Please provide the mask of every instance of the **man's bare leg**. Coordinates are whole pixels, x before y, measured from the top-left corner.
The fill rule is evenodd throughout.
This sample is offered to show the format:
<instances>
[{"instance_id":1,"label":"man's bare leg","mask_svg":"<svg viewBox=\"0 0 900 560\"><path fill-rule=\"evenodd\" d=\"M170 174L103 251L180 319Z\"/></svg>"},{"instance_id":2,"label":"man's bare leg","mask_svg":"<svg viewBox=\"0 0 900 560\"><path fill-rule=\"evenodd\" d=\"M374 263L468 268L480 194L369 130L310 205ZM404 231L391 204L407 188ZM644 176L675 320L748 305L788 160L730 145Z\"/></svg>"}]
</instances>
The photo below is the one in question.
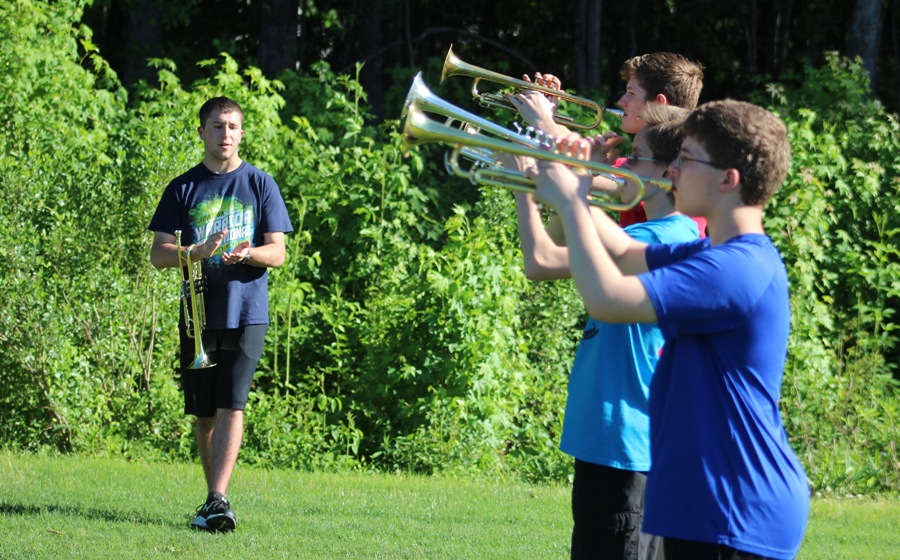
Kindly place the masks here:
<instances>
[{"instance_id":1,"label":"man's bare leg","mask_svg":"<svg viewBox=\"0 0 900 560\"><path fill-rule=\"evenodd\" d=\"M208 490L207 502L201 509L193 524L203 528L228 531L235 529L236 519L225 496L242 441L243 425L243 410L218 409L215 417L197 418L197 434L198 448Z\"/></svg>"},{"instance_id":2,"label":"man's bare leg","mask_svg":"<svg viewBox=\"0 0 900 560\"><path fill-rule=\"evenodd\" d=\"M212 445L211 463L209 472L205 473L209 492L218 492L225 495L238 455L242 441L243 427L243 411L232 409L218 409L211 441Z\"/></svg>"}]
</instances>

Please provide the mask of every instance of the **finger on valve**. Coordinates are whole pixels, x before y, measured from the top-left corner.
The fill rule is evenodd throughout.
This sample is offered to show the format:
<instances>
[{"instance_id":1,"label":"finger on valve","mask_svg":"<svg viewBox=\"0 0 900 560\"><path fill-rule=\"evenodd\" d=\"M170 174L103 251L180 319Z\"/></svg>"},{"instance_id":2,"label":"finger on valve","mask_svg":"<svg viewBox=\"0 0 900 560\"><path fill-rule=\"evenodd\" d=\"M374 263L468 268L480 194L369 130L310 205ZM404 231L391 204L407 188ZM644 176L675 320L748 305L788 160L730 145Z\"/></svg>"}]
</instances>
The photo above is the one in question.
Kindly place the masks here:
<instances>
[{"instance_id":1,"label":"finger on valve","mask_svg":"<svg viewBox=\"0 0 900 560\"><path fill-rule=\"evenodd\" d=\"M579 134L575 133L557 138L556 148L559 153L573 158L585 160L589 159L591 151L591 142Z\"/></svg>"}]
</instances>

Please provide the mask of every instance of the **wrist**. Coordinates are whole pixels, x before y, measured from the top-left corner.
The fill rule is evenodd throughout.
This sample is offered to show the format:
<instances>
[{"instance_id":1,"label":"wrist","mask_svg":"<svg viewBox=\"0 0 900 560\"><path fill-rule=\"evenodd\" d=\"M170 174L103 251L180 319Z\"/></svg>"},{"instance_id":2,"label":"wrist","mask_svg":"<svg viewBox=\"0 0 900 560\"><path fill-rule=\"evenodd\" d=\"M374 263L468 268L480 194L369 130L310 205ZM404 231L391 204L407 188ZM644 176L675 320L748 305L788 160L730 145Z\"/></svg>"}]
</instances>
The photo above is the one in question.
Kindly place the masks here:
<instances>
[{"instance_id":1,"label":"wrist","mask_svg":"<svg viewBox=\"0 0 900 560\"><path fill-rule=\"evenodd\" d=\"M248 248L242 259L239 262L239 264L249 264L249 262L251 258L251 253L249 248Z\"/></svg>"}]
</instances>

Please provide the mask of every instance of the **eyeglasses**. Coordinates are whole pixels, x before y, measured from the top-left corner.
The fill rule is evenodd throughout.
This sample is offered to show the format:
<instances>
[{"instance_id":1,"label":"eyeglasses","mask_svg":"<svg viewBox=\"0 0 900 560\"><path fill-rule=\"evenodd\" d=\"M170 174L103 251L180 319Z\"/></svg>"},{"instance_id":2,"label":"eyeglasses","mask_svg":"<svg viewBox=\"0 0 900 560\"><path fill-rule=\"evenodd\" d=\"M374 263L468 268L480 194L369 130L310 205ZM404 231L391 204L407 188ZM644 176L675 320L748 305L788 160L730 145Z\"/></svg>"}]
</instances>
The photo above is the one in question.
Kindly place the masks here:
<instances>
[{"instance_id":1,"label":"eyeglasses","mask_svg":"<svg viewBox=\"0 0 900 560\"><path fill-rule=\"evenodd\" d=\"M725 169L724 167L714 162L710 161L706 161L693 158L687 156L680 152L674 162L678 167L682 167L685 161L693 162L711 166L718 169Z\"/></svg>"},{"instance_id":2,"label":"eyeglasses","mask_svg":"<svg viewBox=\"0 0 900 560\"><path fill-rule=\"evenodd\" d=\"M630 155L625 157L627 164L633 165L640 161L656 161L656 159L651 157L632 155Z\"/></svg>"}]
</instances>

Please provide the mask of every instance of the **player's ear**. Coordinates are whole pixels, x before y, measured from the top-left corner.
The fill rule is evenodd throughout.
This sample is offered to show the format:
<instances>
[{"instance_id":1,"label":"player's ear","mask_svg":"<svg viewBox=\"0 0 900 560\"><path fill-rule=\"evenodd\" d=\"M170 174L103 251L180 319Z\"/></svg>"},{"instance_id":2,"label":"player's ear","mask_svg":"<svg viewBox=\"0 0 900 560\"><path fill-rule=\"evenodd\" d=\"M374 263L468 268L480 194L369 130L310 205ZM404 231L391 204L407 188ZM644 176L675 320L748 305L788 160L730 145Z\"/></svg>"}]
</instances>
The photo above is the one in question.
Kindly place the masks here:
<instances>
[{"instance_id":1,"label":"player's ear","mask_svg":"<svg viewBox=\"0 0 900 560\"><path fill-rule=\"evenodd\" d=\"M720 185L720 190L724 192L732 191L740 188L741 181L741 175L739 170L735 168L729 168L724 170L725 176L724 176Z\"/></svg>"},{"instance_id":2,"label":"player's ear","mask_svg":"<svg viewBox=\"0 0 900 560\"><path fill-rule=\"evenodd\" d=\"M670 104L666 96L662 93L660 93L655 97L654 101L662 105L668 105Z\"/></svg>"}]
</instances>

